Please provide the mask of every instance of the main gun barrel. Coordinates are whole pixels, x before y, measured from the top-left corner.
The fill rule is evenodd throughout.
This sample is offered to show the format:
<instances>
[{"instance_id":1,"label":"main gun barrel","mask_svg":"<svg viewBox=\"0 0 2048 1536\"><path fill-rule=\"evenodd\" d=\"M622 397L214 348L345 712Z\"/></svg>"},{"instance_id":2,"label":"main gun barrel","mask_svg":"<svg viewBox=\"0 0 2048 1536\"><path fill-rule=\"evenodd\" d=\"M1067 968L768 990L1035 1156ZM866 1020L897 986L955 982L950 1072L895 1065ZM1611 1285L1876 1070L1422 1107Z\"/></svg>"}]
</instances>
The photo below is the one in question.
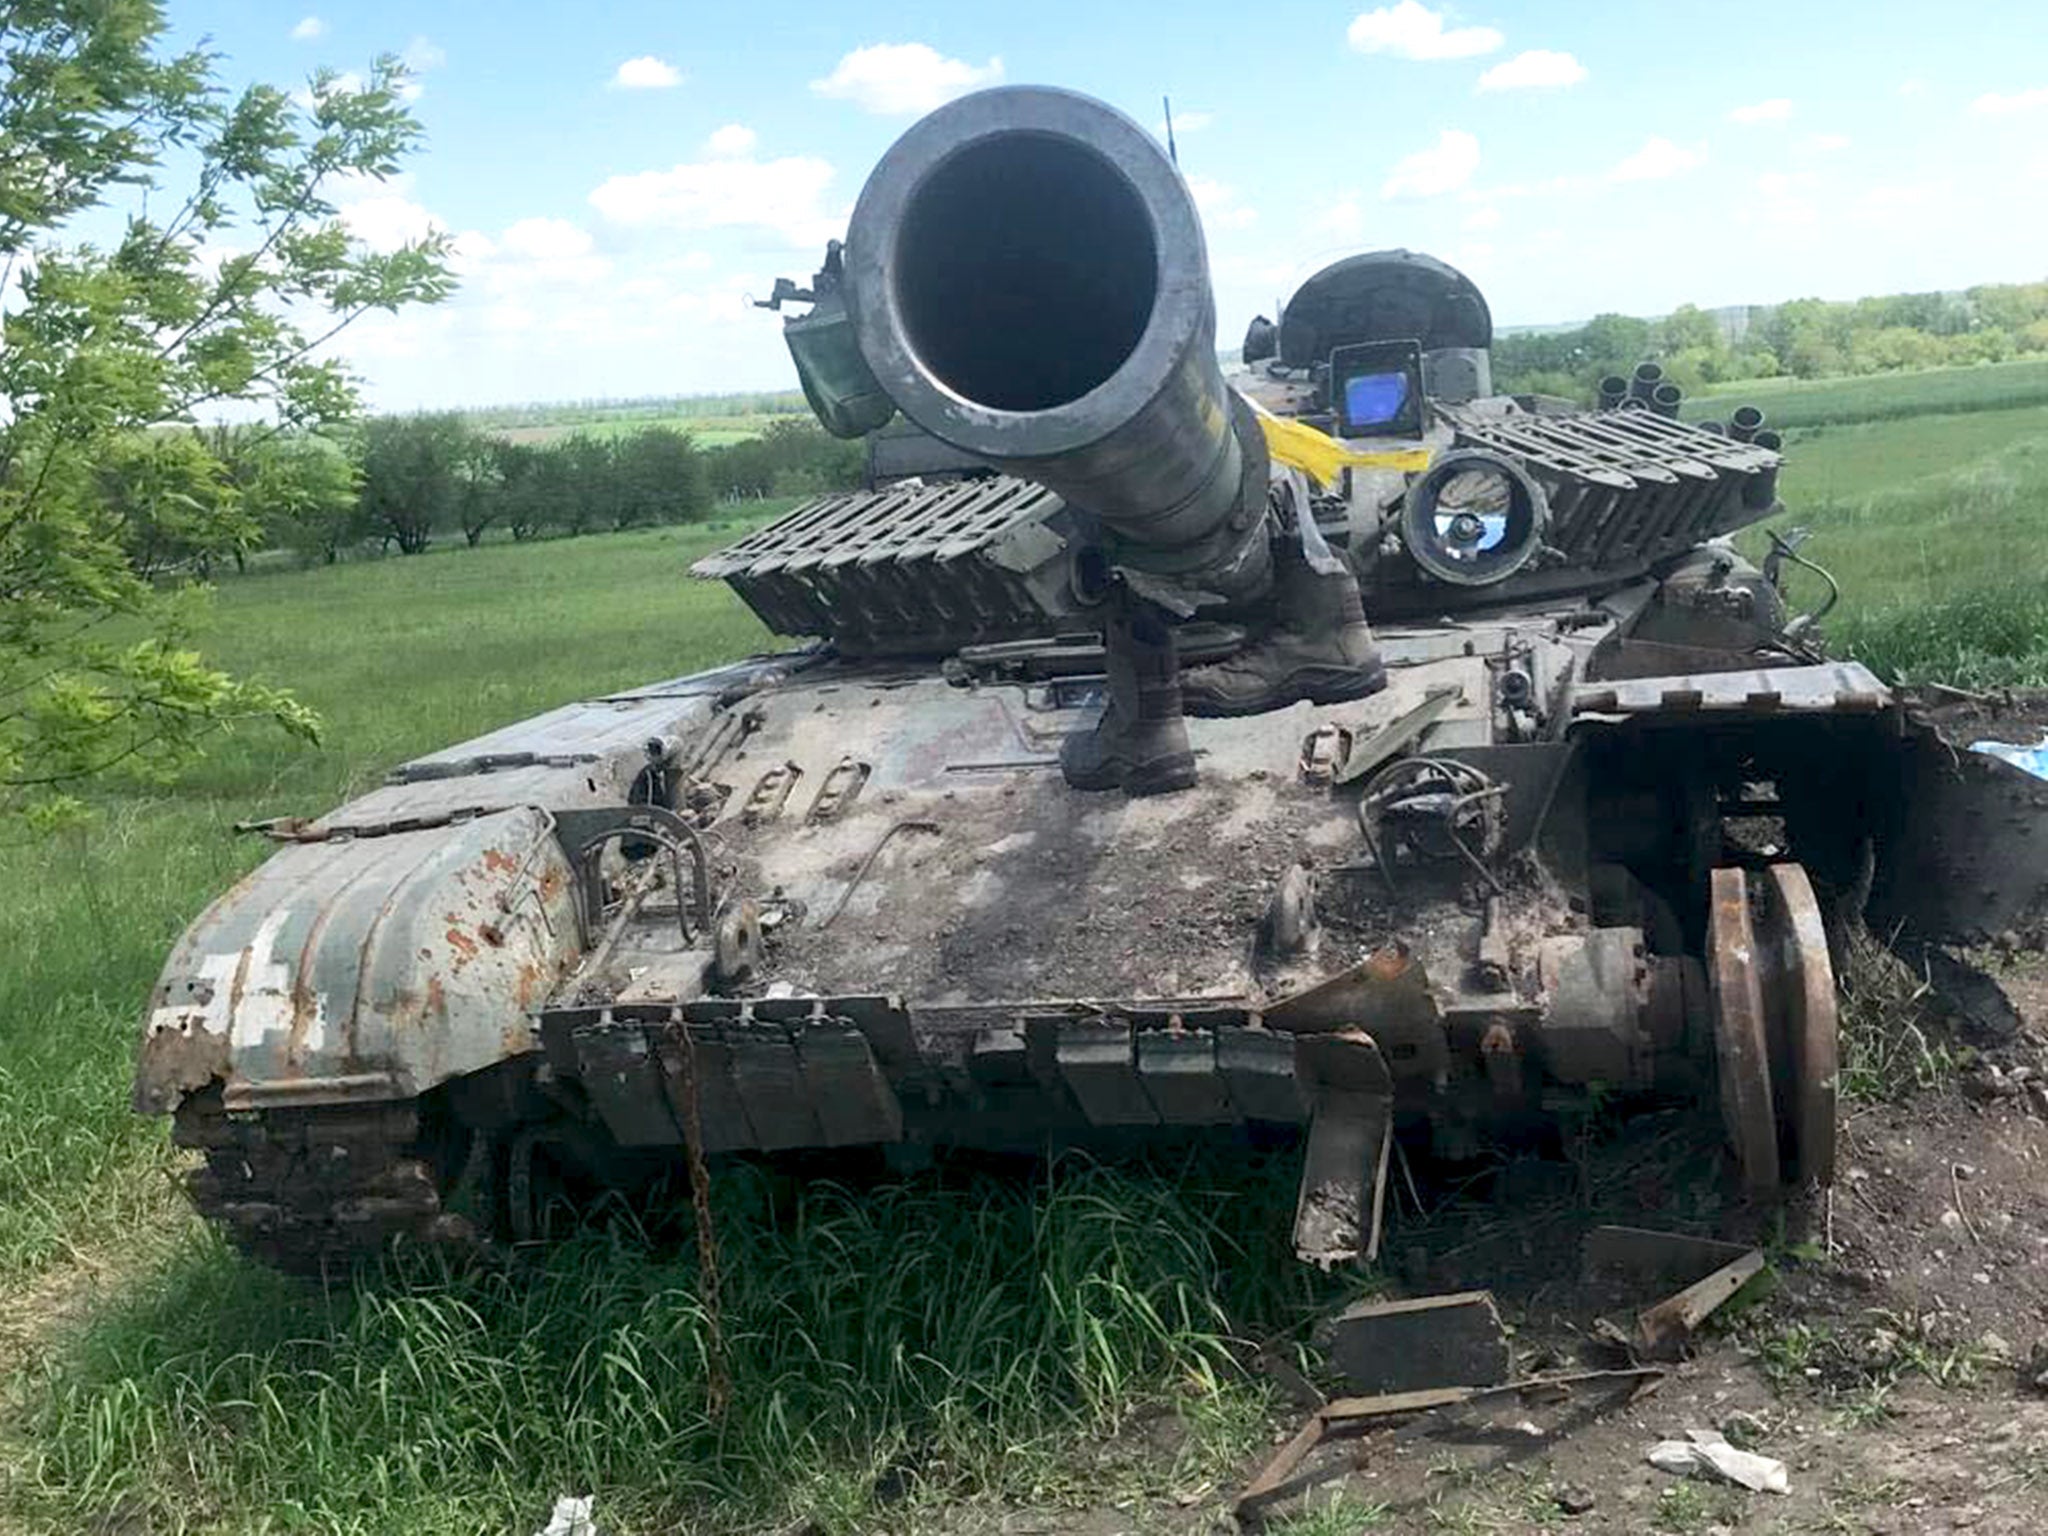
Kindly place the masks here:
<instances>
[{"instance_id":1,"label":"main gun barrel","mask_svg":"<svg viewBox=\"0 0 2048 1536\"><path fill-rule=\"evenodd\" d=\"M1227 596L1245 593L1265 577L1267 553L1261 526L1268 474L1262 438L1246 404L1225 384L1216 354L1214 308L1199 217L1186 183L1150 135L1123 114L1084 95L1043 87L1003 87L960 98L920 120L889 148L861 191L845 245L845 302L861 355L883 392L915 425L996 469L1041 483L1101 522L1116 561Z\"/></svg>"}]
</instances>

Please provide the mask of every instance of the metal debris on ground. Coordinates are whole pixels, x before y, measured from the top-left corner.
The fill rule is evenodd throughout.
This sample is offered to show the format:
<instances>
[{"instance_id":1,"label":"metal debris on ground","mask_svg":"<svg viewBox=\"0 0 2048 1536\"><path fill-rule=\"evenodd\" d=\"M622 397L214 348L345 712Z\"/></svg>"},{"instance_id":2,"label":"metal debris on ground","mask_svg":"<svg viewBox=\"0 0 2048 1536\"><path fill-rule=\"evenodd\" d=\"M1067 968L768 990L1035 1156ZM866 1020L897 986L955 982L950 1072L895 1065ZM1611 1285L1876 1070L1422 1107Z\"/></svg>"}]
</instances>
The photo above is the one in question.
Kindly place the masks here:
<instances>
[{"instance_id":1,"label":"metal debris on ground","mask_svg":"<svg viewBox=\"0 0 2048 1536\"><path fill-rule=\"evenodd\" d=\"M1624 1336L1628 1346L1642 1358L1675 1359L1708 1317L1731 1299L1765 1267L1762 1252L1733 1244L1681 1234L1606 1225L1587 1235L1583 1266L1588 1277L1618 1274L1655 1283L1680 1283L1683 1288L1638 1314L1633 1332Z\"/></svg>"},{"instance_id":2,"label":"metal debris on ground","mask_svg":"<svg viewBox=\"0 0 2048 1536\"><path fill-rule=\"evenodd\" d=\"M1281 1448L1239 1496L1234 1509L1239 1520L1253 1521L1280 1495L1306 1460L1325 1439L1337 1431L1361 1429L1392 1418L1425 1413L1501 1396L1520 1395L1534 1401L1554 1401L1571 1396L1572 1388L1603 1383L1631 1383L1639 1390L1664 1377L1659 1367L1634 1367L1626 1369L1585 1371L1537 1377L1491 1386L1438 1388L1333 1400L1310 1416L1299 1432Z\"/></svg>"},{"instance_id":3,"label":"metal debris on ground","mask_svg":"<svg viewBox=\"0 0 2048 1536\"><path fill-rule=\"evenodd\" d=\"M1675 1475L1714 1478L1758 1492L1790 1493L1789 1475L1785 1464L1777 1459L1733 1447L1718 1431L1689 1429L1686 1440L1664 1440L1651 1447L1646 1457L1651 1465Z\"/></svg>"},{"instance_id":4,"label":"metal debris on ground","mask_svg":"<svg viewBox=\"0 0 2048 1536\"><path fill-rule=\"evenodd\" d=\"M534 1536L602 1536L594 1520L594 1496L581 1497L564 1495L557 1499L547 1525Z\"/></svg>"},{"instance_id":5,"label":"metal debris on ground","mask_svg":"<svg viewBox=\"0 0 2048 1536\"><path fill-rule=\"evenodd\" d=\"M1331 1364L1348 1387L1361 1394L1385 1394L1431 1387L1492 1386L1506 1382L1510 1374L1509 1345L1494 1298L1487 1290L1392 1301L1368 1301L1352 1305L1334 1319L1327 1351Z\"/></svg>"}]
</instances>

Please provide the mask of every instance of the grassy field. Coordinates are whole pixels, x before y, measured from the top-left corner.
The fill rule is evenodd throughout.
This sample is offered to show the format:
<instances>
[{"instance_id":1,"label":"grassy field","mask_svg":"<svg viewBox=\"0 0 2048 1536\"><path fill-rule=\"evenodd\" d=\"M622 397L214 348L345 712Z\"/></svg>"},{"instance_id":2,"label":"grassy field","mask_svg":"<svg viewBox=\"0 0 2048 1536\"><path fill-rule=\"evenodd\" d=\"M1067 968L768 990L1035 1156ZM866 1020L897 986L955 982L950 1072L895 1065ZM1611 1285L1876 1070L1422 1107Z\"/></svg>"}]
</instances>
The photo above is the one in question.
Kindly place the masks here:
<instances>
[{"instance_id":1,"label":"grassy field","mask_svg":"<svg viewBox=\"0 0 2048 1536\"><path fill-rule=\"evenodd\" d=\"M490 432L511 442L531 445L548 444L578 435L604 439L626 436L651 428L660 427L686 433L702 448L722 447L760 436L771 422L785 417L778 413L758 413L727 416L669 415L650 413L601 417L585 423L541 423L488 427Z\"/></svg>"},{"instance_id":2,"label":"grassy field","mask_svg":"<svg viewBox=\"0 0 2048 1536\"><path fill-rule=\"evenodd\" d=\"M211 649L225 664L295 687L328 718L328 746L309 752L255 734L231 738L182 786L110 788L95 826L58 844L0 849L0 1309L0 1525L38 1531L519 1532L537 1529L558 1493L596 1491L607 1533L770 1528L800 1512L832 1532L892 1523L879 1497L1026 1496L1197 1486L1246 1453L1262 1429L1263 1394L1233 1365L1241 1335L1291 1339L1336 1289L1307 1279L1282 1253L1292 1167L1190 1158L1149 1174L1074 1167L1034 1184L955 1173L864 1192L734 1177L719 1184L731 1395L722 1408L706 1391L709 1342L694 1263L668 1232L594 1231L520 1277L412 1273L311 1292L235 1261L174 1198L163 1128L125 1110L135 1017L164 952L193 913L265 852L234 820L315 811L375 782L394 762L581 695L686 671L763 643L760 627L720 588L689 583L683 568L731 529L669 529L256 576L224 584ZM1885 667L1979 682L2048 680L2048 419L2021 406L1801 431L1784 490L1848 593L1830 633ZM1189 1433L1170 1469L1126 1457L1124 1433L1150 1405L1171 1405Z\"/></svg>"},{"instance_id":3,"label":"grassy field","mask_svg":"<svg viewBox=\"0 0 2048 1536\"><path fill-rule=\"evenodd\" d=\"M2048 455L2048 404L1956 414L1925 414L1885 421L1793 429L1780 491L1789 509L1781 525L1807 527L1815 537L1803 552L1840 581L1844 598L1826 624L1834 648L1906 681L1943 680L1971 687L2048 686ZM1817 603L1824 589L1816 579L1795 571L1789 589L1796 602ZM1739 541L1755 557L1768 546L1754 531Z\"/></svg>"},{"instance_id":4,"label":"grassy field","mask_svg":"<svg viewBox=\"0 0 2048 1536\"><path fill-rule=\"evenodd\" d=\"M1692 395L1681 410L1687 420L1722 419L1737 404L1753 403L1765 412L1768 424L1781 428L1891 420L1931 415L2008 410L2016 407L2048 404L2048 358L2031 358L2007 363L1855 377L1808 380L1784 378L1735 382Z\"/></svg>"},{"instance_id":5,"label":"grassy field","mask_svg":"<svg viewBox=\"0 0 2048 1536\"><path fill-rule=\"evenodd\" d=\"M692 396L638 400L570 402L479 409L464 413L473 426L515 442L531 444L554 442L577 433L607 439L658 426L690 433L702 447L721 447L759 435L771 421L790 416L807 417L809 409L799 391L725 396Z\"/></svg>"}]
</instances>

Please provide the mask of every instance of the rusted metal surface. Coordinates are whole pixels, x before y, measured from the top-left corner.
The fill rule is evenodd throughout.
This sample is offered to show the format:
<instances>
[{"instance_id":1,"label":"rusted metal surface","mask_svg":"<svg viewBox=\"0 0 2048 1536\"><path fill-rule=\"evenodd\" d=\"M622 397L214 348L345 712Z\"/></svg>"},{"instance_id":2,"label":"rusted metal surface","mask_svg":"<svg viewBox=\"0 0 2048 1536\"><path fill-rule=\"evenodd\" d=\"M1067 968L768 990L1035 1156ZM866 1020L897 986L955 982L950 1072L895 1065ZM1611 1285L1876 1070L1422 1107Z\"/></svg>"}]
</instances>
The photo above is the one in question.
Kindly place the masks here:
<instances>
[{"instance_id":1,"label":"rusted metal surface","mask_svg":"<svg viewBox=\"0 0 2048 1536\"><path fill-rule=\"evenodd\" d=\"M1676 1294L1642 1312L1637 1319L1636 1339L1641 1355L1654 1359L1675 1358L1704 1322L1764 1269L1763 1253L1751 1249L1704 1276Z\"/></svg>"},{"instance_id":2,"label":"rusted metal surface","mask_svg":"<svg viewBox=\"0 0 2048 1536\"><path fill-rule=\"evenodd\" d=\"M1350 1029L1298 1038L1295 1069L1311 1106L1294 1227L1294 1247L1299 1258L1326 1270L1339 1265L1378 1257L1393 1120L1393 1083L1378 1047L1364 1031Z\"/></svg>"},{"instance_id":3,"label":"rusted metal surface","mask_svg":"<svg viewBox=\"0 0 2048 1536\"><path fill-rule=\"evenodd\" d=\"M407 1097L503 1059L506 1026L543 1001L580 946L568 864L545 813L524 807L434 829L288 846L208 911L174 952L154 993L138 1066L135 1103L146 1112L166 1112L185 1094L218 1079L227 1109Z\"/></svg>"},{"instance_id":4,"label":"rusted metal surface","mask_svg":"<svg viewBox=\"0 0 2048 1536\"><path fill-rule=\"evenodd\" d=\"M1795 864L1775 864L1768 871L1771 917L1776 947L1776 972L1789 1094L1785 1112L1792 1143L1794 1173L1803 1182L1822 1185L1832 1182L1835 1166L1839 1056L1837 992L1824 919L1806 871Z\"/></svg>"},{"instance_id":5,"label":"rusted metal surface","mask_svg":"<svg viewBox=\"0 0 2048 1536\"><path fill-rule=\"evenodd\" d=\"M1747 1190L1754 1196L1774 1193L1780 1181L1778 1134L1770 1070L1771 1057L1763 986L1762 961L1755 935L1746 877L1741 869L1725 868L1712 871L1709 909L1708 974L1715 1012L1714 1044L1718 1063L1722 1114Z\"/></svg>"}]
</instances>

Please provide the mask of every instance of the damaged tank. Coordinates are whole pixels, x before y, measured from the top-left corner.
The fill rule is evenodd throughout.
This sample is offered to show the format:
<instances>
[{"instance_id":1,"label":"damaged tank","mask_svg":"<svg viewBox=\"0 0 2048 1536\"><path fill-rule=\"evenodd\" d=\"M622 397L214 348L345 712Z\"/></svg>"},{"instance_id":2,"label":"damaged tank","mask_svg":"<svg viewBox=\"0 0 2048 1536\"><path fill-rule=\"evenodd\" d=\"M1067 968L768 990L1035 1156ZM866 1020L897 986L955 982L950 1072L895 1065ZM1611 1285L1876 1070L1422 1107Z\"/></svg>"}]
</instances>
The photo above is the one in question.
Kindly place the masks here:
<instances>
[{"instance_id":1,"label":"damaged tank","mask_svg":"<svg viewBox=\"0 0 2048 1536\"><path fill-rule=\"evenodd\" d=\"M1778 514L1779 445L1754 411L1693 426L1652 362L1583 405L1492 390L1486 300L1451 266L1400 250L1353 256L1310 277L1224 371L1198 214L1176 167L1137 124L1085 96L1024 86L965 96L914 125L881 161L811 287L778 283L787 343L819 420L868 444L865 488L820 496L698 564L797 648L567 706L395 768L384 785L326 814L263 825L278 850L195 922L170 957L144 1020L135 1102L204 1154L190 1194L250 1254L293 1269L374 1253L395 1240L462 1245L543 1240L560 1199L714 1177L721 1158L820 1149L1034 1148L1201 1130L1294 1128L1303 1151L1295 1246L1322 1265L1371 1255L1394 1137L1458 1158L1599 1103L1718 1104L1741 1184L1759 1199L1832 1173L1836 1026L1829 930L1850 917L1932 940L2022 928L2048 915L2048 825L2042 784L1987 756L1956 752L1879 676L1824 653L1816 615L1788 612L1781 577L1808 558L1782 537L1754 564L1729 537Z\"/></svg>"}]
</instances>

